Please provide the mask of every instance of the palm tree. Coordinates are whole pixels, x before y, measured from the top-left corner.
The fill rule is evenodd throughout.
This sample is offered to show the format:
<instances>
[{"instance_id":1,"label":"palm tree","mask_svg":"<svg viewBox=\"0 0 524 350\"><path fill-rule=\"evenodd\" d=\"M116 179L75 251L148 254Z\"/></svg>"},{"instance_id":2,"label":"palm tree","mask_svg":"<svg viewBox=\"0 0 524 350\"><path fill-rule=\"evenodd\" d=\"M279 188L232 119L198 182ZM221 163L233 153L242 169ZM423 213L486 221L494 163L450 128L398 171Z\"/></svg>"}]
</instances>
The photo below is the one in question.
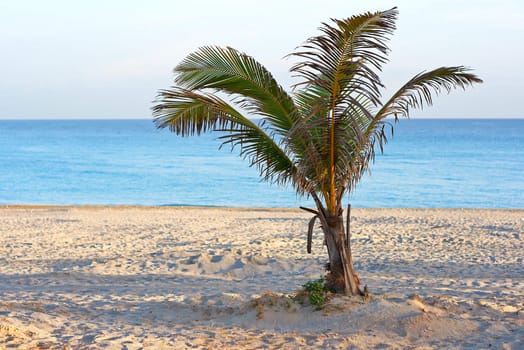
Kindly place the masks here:
<instances>
[{"instance_id":1,"label":"palm tree","mask_svg":"<svg viewBox=\"0 0 524 350\"><path fill-rule=\"evenodd\" d=\"M175 69L175 86L159 91L153 110L154 120L158 128L168 128L176 134L184 136L209 131L222 131L222 142L238 149L240 154L259 170L264 180L281 185L291 184L300 195L310 196L316 204L316 209L306 209L314 215L309 224L308 252L311 246L311 234L316 219L320 221L329 258L327 268L326 283L337 292L354 295L362 294L359 279L353 268L349 230L345 231L342 203L343 195L353 190L374 159L376 147L381 151L386 141L386 127L392 125L388 120L408 117L410 109L432 104L432 96L458 87L463 88L482 81L463 66L443 67L417 74L389 98L384 104L381 100L381 91L384 87L377 73L387 61L388 41L395 28L398 11L394 8L384 11L364 14L323 24L320 35L310 38L292 54L299 61L290 69L300 80L291 93L286 92L263 66L253 58L230 47L203 47L186 57ZM261 122L256 122L248 116L257 116Z\"/></svg>"}]
</instances>

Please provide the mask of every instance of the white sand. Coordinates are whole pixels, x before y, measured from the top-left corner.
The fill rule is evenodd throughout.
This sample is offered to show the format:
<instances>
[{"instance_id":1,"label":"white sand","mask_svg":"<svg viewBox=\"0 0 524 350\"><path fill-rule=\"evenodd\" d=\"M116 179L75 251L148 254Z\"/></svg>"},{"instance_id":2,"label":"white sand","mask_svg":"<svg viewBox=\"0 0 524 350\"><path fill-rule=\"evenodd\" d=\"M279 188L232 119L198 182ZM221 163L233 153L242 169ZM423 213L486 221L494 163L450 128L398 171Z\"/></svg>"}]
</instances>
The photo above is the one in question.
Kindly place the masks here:
<instances>
[{"instance_id":1,"label":"white sand","mask_svg":"<svg viewBox=\"0 0 524 350\"><path fill-rule=\"evenodd\" d=\"M296 210L244 210L184 208L60 208L0 207L0 349L170 349L174 348L293 349L315 348L324 349L440 349L445 348L524 349L524 210L453 210L355 209L352 213L353 248L356 268L373 297L369 302L356 298L336 298L321 312L280 295L296 292L305 282L322 276L326 255L319 229L314 236L313 254L307 254L305 237L310 214Z\"/></svg>"}]
</instances>

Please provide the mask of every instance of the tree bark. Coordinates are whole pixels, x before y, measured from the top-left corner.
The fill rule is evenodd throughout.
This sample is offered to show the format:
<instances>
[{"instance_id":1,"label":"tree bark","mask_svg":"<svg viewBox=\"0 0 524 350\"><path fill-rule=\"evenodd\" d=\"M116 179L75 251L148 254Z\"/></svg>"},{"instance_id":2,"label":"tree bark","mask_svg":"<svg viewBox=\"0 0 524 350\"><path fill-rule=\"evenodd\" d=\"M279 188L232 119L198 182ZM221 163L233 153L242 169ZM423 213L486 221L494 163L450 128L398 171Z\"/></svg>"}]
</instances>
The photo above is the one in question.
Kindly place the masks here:
<instances>
[{"instance_id":1,"label":"tree bark","mask_svg":"<svg viewBox=\"0 0 524 350\"><path fill-rule=\"evenodd\" d=\"M349 238L344 229L342 213L335 217L327 217L322 228L324 232L329 258L328 274L326 277L326 283L338 293L344 293L347 295L362 295L360 288L360 282L353 266L350 241L348 241Z\"/></svg>"},{"instance_id":2,"label":"tree bark","mask_svg":"<svg viewBox=\"0 0 524 350\"><path fill-rule=\"evenodd\" d=\"M326 284L336 292L348 295L364 295L360 288L360 281L353 267L349 229L348 226L348 232L344 232L343 210L337 204L337 215L333 216L329 212L325 210L319 198L314 191L311 195L314 200L317 207L317 211L300 207L315 214L321 222L321 226L324 233L325 243L327 247L329 259L329 263L327 269ZM349 216L349 206L348 208L348 218ZM349 226L349 218L347 223Z\"/></svg>"}]
</instances>

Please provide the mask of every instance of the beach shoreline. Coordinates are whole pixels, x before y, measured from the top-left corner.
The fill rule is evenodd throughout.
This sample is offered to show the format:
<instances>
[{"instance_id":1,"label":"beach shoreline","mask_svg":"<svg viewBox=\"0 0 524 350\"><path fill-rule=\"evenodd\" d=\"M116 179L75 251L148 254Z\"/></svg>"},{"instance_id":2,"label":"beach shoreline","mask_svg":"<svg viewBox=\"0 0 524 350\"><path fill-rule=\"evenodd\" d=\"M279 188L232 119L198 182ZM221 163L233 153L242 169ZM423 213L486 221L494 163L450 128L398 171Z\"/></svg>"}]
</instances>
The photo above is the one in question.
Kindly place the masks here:
<instances>
[{"instance_id":1,"label":"beach shoreline","mask_svg":"<svg viewBox=\"0 0 524 350\"><path fill-rule=\"evenodd\" d=\"M524 265L522 261L524 248L524 209L374 209L352 208L352 240L356 271L373 296L372 300L337 299L322 312L286 299L305 283L322 275L327 256L319 228L314 231L313 254L306 254L307 225L311 215L297 208L255 208L116 206L52 206L22 205L0 205L0 348L126 348L130 349L209 348L223 347L244 349L269 348L416 348L474 347L516 349L524 345Z\"/></svg>"},{"instance_id":2,"label":"beach shoreline","mask_svg":"<svg viewBox=\"0 0 524 350\"><path fill-rule=\"evenodd\" d=\"M292 207L265 207L233 206L191 205L143 205L121 204L110 205L86 204L50 204L18 203L16 204L0 204L0 210L22 210L26 209L33 210L73 210L77 209L88 210L102 210L106 209L125 210L133 209L154 210L210 210L241 211L284 212L289 212L306 213L300 206ZM352 206L351 211L393 211L391 212L400 211L426 212L430 211L441 212L470 212L474 213L481 212L493 212L498 213L507 212L524 214L524 208L494 208L472 207L399 207L392 208L390 207L356 207Z\"/></svg>"}]
</instances>

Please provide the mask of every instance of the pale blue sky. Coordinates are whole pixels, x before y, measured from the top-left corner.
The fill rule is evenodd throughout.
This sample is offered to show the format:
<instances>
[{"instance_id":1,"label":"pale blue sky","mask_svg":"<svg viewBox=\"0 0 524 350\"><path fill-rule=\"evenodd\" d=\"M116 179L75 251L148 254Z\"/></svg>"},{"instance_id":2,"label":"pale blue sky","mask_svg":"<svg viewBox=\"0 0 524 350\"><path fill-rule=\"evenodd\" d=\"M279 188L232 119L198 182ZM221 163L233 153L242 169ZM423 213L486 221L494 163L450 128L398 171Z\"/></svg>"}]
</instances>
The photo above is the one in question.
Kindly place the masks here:
<instances>
[{"instance_id":1,"label":"pale blue sky","mask_svg":"<svg viewBox=\"0 0 524 350\"><path fill-rule=\"evenodd\" d=\"M316 34L321 22L334 18L343 18L365 11L383 10L398 5L400 13L397 30L391 42L392 53L382 76L390 92L420 71L444 65L464 65L472 67L485 81L483 85L437 98L434 107L412 113L412 117L524 117L520 107L524 94L524 0L455 0L399 1L303 0L160 1L106 0L77 1L0 0L0 119L79 118L150 118L150 109L157 90L169 86L172 79L172 68L188 54L203 45L228 45L252 55L272 71L286 89L292 82L288 69L293 62L281 59L307 38Z\"/></svg>"}]
</instances>

